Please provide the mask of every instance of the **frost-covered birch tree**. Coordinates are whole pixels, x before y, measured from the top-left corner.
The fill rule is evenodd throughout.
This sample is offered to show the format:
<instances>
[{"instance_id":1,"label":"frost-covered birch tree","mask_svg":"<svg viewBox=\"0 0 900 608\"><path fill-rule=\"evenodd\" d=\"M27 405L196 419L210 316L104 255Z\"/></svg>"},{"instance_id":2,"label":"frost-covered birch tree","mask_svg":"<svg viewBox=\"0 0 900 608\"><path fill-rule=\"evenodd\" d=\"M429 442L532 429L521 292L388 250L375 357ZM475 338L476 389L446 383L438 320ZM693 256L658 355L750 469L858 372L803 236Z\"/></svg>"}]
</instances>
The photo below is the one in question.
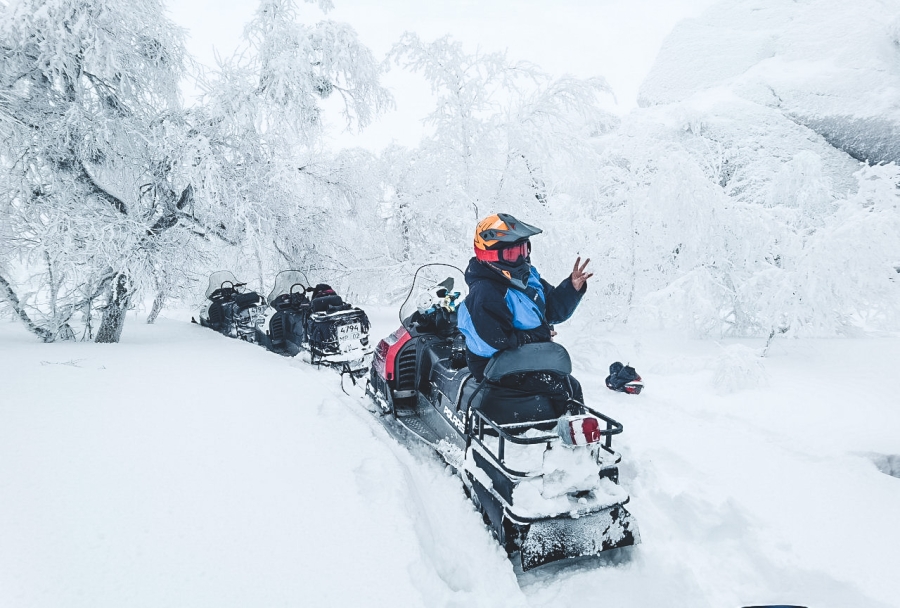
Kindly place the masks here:
<instances>
[{"instance_id":1,"label":"frost-covered birch tree","mask_svg":"<svg viewBox=\"0 0 900 608\"><path fill-rule=\"evenodd\" d=\"M371 180L359 180L372 160L363 153L334 155L325 150L321 126L322 102L329 97L340 98L344 118L352 128L363 128L391 99L378 82L379 66L347 25L324 20L310 27L297 23L294 1L264 0L246 31L247 46L207 80L208 92L201 105L187 110L179 104L179 82L186 72L181 30L165 18L162 4L155 0L18 0L0 12L0 128L3 132L0 263L0 297L34 334L47 341L73 337L79 325L87 337L106 342L118 342L129 306L138 292L156 293L153 317L168 293L185 287L198 266L224 259L223 251L238 249L242 259L254 260L262 283L267 279L265 263L281 256L280 264L312 266L336 259L355 264L333 244L358 238L372 223L356 221L378 204ZM331 2L320 0L319 7L329 10Z\"/></svg>"},{"instance_id":2,"label":"frost-covered birch tree","mask_svg":"<svg viewBox=\"0 0 900 608\"><path fill-rule=\"evenodd\" d=\"M787 121L745 106L744 110L755 122L697 114L675 107L640 110L625 119L620 128L597 140L605 168L601 175L607 189L594 205L597 221L585 225L599 244L607 281L597 283L604 293L606 319L655 327L679 328L704 337L749 336L835 336L866 330L896 328L900 309L900 282L896 270L900 240L896 166L850 163L845 176L846 155ZM836 187L850 177L855 187Z\"/></svg>"},{"instance_id":3,"label":"frost-covered birch tree","mask_svg":"<svg viewBox=\"0 0 900 608\"><path fill-rule=\"evenodd\" d=\"M359 150L337 154L329 151L323 138L322 114L326 104L334 100L349 129L365 128L393 100L379 82L381 66L348 25L327 20L310 25L300 23L293 0L263 0L245 31L243 46L206 79L203 103L192 118L200 160L193 169L201 194L227 209L228 231L239 242L245 258L255 260L263 281L270 280L276 270L287 266L308 269L325 268L338 273L365 259L357 245L368 238L381 197L371 155ZM318 2L321 9L328 10L331 2Z\"/></svg>"},{"instance_id":4,"label":"frost-covered birch tree","mask_svg":"<svg viewBox=\"0 0 900 608\"><path fill-rule=\"evenodd\" d=\"M169 233L192 204L190 186L173 178L173 167L180 161L168 134L179 127L178 83L183 73L184 55L181 31L165 18L162 4L155 0L16 0L0 13L0 126L2 130L0 211L5 227L0 266L0 293L30 330L47 341L73 336L70 322L76 313L84 314L88 333L93 310L103 311L95 339L114 343L119 339L126 310L136 290L151 274L155 260L183 244L180 237Z\"/></svg>"},{"instance_id":5,"label":"frost-covered birch tree","mask_svg":"<svg viewBox=\"0 0 900 608\"><path fill-rule=\"evenodd\" d=\"M405 241L404 249L418 252L420 258L455 255L458 262L471 254L459 245L471 242L471 230L478 218L505 209L547 227L554 222L554 213L570 208L576 213L592 189L588 184L597 171L589 159L598 157L590 142L592 134L613 124L615 120L600 109L600 98L611 93L603 79L550 78L531 63L510 61L504 53L467 53L461 44L448 36L429 43L407 32L389 53L390 62L424 75L437 99L435 110L426 118L434 133L406 155L408 168L392 172L391 205L395 229ZM441 238L436 238L432 226L441 226Z\"/></svg>"}]
</instances>

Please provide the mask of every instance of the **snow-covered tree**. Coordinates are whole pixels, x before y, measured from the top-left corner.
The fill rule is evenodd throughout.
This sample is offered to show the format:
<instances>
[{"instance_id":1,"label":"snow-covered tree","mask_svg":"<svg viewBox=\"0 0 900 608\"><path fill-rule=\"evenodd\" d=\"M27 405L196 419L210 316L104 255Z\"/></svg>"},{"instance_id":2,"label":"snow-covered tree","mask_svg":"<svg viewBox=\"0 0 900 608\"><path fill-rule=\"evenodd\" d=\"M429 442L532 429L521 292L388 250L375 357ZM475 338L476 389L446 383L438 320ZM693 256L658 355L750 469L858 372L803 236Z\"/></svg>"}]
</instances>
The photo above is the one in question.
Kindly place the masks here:
<instances>
[{"instance_id":1,"label":"snow-covered tree","mask_svg":"<svg viewBox=\"0 0 900 608\"><path fill-rule=\"evenodd\" d=\"M165 16L161 2L120 0L18 0L0 13L0 127L2 131L0 212L7 227L2 249L0 293L31 330L46 341L73 336L69 322L78 311L85 315L89 329L92 310L99 307L104 314L96 337L98 341L118 341L129 302L140 284L152 276L153 260L182 245L180 238L168 234L192 203L190 187L174 179L172 168L181 160L169 141L169 130L178 128L178 84L183 72L182 33Z\"/></svg>"},{"instance_id":2,"label":"snow-covered tree","mask_svg":"<svg viewBox=\"0 0 900 608\"><path fill-rule=\"evenodd\" d=\"M605 319L685 329L701 336L843 335L858 328L881 329L896 327L900 285L894 270L900 245L896 209L895 165L860 165L816 135L769 110L727 100L720 105L675 104L638 110L624 119L621 127L597 139L605 169L598 175L606 187L593 206L596 221L583 224L600 245L603 282L596 282L603 292ZM765 127L746 123L748 116ZM728 112L738 106L743 113Z\"/></svg>"},{"instance_id":3,"label":"snow-covered tree","mask_svg":"<svg viewBox=\"0 0 900 608\"><path fill-rule=\"evenodd\" d=\"M244 45L207 78L202 104L192 116L198 160L190 171L198 194L224 208L226 232L239 244L246 258L254 260L263 284L286 265L310 270L326 266L336 273L365 259L361 251L348 245L361 242L373 227L370 215L379 199L377 171L371 171L371 156L360 151L338 154L329 151L323 138L322 121L325 100L337 97L348 128L363 128L393 100L379 82L380 66L348 25L327 20L308 26L297 21L296 3L290 0L263 0L245 31ZM326 10L331 3L319 3Z\"/></svg>"},{"instance_id":4,"label":"snow-covered tree","mask_svg":"<svg viewBox=\"0 0 900 608\"><path fill-rule=\"evenodd\" d=\"M579 170L598 157L589 142L592 133L609 128L614 121L600 109L600 96L610 94L603 79L551 78L530 63L509 61L504 53L467 53L459 42L447 36L427 44L414 34L406 33L388 55L391 62L424 75L437 99L435 110L425 119L433 131L417 148L402 155L392 149L384 159L391 164L402 156L400 169L391 170L391 219L405 243L404 250L418 252L418 259L453 257L456 262L464 261L471 253L458 245L471 242L471 231L477 220L490 213L507 210L548 228L556 211L561 223L573 219L567 208L585 204L581 197L592 189L586 185L593 175ZM436 235L433 226L441 226L441 235Z\"/></svg>"},{"instance_id":5,"label":"snow-covered tree","mask_svg":"<svg viewBox=\"0 0 900 608\"><path fill-rule=\"evenodd\" d=\"M207 80L208 92L201 105L187 110L179 104L178 86L185 73L181 30L165 18L162 3L125 0L20 0L0 13L0 107L3 239L0 243L0 297L33 332L48 341L75 335L71 322L81 313L86 337L94 335L93 312L102 312L97 341L118 341L128 308L138 291L156 293L153 318L169 293L183 289L199 266L215 264L236 249L251 262L263 285L274 274L268 264L313 266L340 259L351 266L364 257L348 258L339 245L358 241L371 221L354 222L355 217L378 205L377 177L360 181L371 159L364 154L332 155L323 146L321 124L322 102L330 96L340 97L348 126L363 128L391 99L378 83L379 65L348 26L326 20L309 27L296 22L295 3L288 0L264 0L246 31L246 46ZM320 0L323 11L332 3Z\"/></svg>"}]
</instances>

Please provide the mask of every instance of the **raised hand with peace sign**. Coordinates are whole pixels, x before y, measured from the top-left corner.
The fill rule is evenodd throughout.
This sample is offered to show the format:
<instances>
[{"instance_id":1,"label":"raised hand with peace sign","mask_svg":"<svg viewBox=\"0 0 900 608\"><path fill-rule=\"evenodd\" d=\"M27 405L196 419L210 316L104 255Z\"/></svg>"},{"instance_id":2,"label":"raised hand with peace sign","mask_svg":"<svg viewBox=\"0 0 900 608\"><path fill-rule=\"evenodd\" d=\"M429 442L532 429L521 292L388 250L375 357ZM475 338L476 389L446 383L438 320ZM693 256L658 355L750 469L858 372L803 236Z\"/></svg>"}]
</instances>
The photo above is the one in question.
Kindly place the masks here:
<instances>
[{"instance_id":1,"label":"raised hand with peace sign","mask_svg":"<svg viewBox=\"0 0 900 608\"><path fill-rule=\"evenodd\" d=\"M593 276L593 273L585 273L585 269L590 261L588 257L582 265L580 255L576 261L572 272L570 276L573 287L580 292L585 285L588 279Z\"/></svg>"}]
</instances>

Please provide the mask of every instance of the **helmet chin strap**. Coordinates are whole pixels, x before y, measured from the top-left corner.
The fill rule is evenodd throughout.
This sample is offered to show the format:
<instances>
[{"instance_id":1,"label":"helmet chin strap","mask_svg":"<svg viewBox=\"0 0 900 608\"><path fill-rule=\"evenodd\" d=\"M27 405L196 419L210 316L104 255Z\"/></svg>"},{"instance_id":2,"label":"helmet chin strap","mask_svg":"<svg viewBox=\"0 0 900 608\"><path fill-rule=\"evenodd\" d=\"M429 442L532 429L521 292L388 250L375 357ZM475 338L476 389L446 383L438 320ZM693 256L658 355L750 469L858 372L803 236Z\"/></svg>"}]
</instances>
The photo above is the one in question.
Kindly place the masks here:
<instances>
[{"instance_id":1,"label":"helmet chin strap","mask_svg":"<svg viewBox=\"0 0 900 608\"><path fill-rule=\"evenodd\" d=\"M483 261L485 262L481 262L488 266L508 280L515 287L521 290L525 290L527 287L527 281L530 271L531 266L527 263L523 265L526 270L524 274L525 280L513 276L511 272L500 267L490 262Z\"/></svg>"}]
</instances>

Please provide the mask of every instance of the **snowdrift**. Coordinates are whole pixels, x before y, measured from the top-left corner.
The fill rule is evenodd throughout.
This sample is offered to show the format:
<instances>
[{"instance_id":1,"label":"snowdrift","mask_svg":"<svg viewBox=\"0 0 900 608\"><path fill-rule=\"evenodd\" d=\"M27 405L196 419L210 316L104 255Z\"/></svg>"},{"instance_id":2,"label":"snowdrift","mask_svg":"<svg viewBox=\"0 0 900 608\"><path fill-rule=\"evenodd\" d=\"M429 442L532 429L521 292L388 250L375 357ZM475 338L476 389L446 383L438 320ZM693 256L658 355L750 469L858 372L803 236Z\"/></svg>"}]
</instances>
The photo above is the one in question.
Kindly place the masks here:
<instances>
[{"instance_id":1,"label":"snowdrift","mask_svg":"<svg viewBox=\"0 0 900 608\"><path fill-rule=\"evenodd\" d=\"M686 20L677 26L664 44L638 96L641 107L680 102L705 91L720 87L747 101L775 110L786 118L807 127L854 158L874 163L900 161L900 3L895 0L861 0L849 3L838 0L806 0L799 2L732 0L716 4L698 18Z\"/></svg>"},{"instance_id":2,"label":"snowdrift","mask_svg":"<svg viewBox=\"0 0 900 608\"><path fill-rule=\"evenodd\" d=\"M740 2L716 3L702 17L680 23L666 41L641 90L641 106L623 119L618 128L595 139L602 159L600 196L588 203L592 217L603 218L589 226L606 265L603 290L608 320L687 330L699 336L854 335L862 331L896 331L900 326L900 195L900 171L894 162L900 113L900 51L896 22L884 19L900 12L900 2L867 0L850 5L828 0Z\"/></svg>"}]
</instances>

